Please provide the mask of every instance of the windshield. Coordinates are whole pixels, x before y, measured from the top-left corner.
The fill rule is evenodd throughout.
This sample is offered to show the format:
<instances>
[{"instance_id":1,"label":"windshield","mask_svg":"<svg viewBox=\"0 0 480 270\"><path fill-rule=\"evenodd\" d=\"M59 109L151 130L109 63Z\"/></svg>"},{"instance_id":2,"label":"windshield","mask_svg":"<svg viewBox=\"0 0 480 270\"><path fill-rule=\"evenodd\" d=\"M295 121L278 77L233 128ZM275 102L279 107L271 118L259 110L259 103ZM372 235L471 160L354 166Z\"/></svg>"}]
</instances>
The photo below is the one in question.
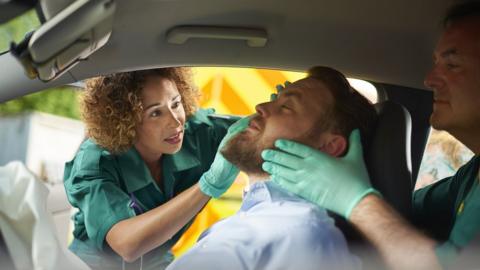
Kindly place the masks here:
<instances>
[{"instance_id":1,"label":"windshield","mask_svg":"<svg viewBox=\"0 0 480 270\"><path fill-rule=\"evenodd\" d=\"M0 53L3 53L9 50L10 44L12 42L17 42L21 41L28 32L34 30L40 26L40 22L38 17L34 9L32 9L21 15L7 22L0 25Z\"/></svg>"}]
</instances>

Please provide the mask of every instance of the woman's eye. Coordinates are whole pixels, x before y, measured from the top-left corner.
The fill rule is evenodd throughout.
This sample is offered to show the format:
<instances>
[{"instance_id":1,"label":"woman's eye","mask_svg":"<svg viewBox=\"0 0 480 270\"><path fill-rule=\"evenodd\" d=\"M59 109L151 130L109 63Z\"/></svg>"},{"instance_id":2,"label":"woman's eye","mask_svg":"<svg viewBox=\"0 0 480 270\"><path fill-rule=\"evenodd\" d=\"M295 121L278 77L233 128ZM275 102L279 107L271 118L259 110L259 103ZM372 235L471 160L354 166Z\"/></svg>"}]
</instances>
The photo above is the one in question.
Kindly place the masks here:
<instances>
[{"instance_id":1,"label":"woman's eye","mask_svg":"<svg viewBox=\"0 0 480 270\"><path fill-rule=\"evenodd\" d=\"M285 110L291 110L291 108L285 105L282 105L281 108Z\"/></svg>"},{"instance_id":2,"label":"woman's eye","mask_svg":"<svg viewBox=\"0 0 480 270\"><path fill-rule=\"evenodd\" d=\"M180 106L181 102L179 101L175 102L172 106L172 108L176 109L177 108Z\"/></svg>"},{"instance_id":3,"label":"woman's eye","mask_svg":"<svg viewBox=\"0 0 480 270\"><path fill-rule=\"evenodd\" d=\"M150 115L152 117L156 117L160 115L162 113L158 110L153 111Z\"/></svg>"}]
</instances>

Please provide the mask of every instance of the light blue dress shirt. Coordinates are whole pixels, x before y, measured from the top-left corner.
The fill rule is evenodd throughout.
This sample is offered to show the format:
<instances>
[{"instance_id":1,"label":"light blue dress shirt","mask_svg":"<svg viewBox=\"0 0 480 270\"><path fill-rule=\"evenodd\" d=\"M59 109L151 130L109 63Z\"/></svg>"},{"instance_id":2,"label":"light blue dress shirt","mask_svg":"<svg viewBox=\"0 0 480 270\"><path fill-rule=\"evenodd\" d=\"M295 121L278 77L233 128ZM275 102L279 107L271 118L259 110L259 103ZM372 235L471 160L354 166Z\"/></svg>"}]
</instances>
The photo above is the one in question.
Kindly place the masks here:
<instances>
[{"instance_id":1,"label":"light blue dress shirt","mask_svg":"<svg viewBox=\"0 0 480 270\"><path fill-rule=\"evenodd\" d=\"M304 270L313 269L360 269L360 260L349 252L345 239L342 234L334 225L333 219L329 217L324 209L308 202L295 195L284 190L271 181L254 183L244 195L243 202L241 208L236 214L217 223L203 233L194 247L171 264L166 270L185 269L226 269L230 270L243 269L300 269Z\"/></svg>"}]
</instances>

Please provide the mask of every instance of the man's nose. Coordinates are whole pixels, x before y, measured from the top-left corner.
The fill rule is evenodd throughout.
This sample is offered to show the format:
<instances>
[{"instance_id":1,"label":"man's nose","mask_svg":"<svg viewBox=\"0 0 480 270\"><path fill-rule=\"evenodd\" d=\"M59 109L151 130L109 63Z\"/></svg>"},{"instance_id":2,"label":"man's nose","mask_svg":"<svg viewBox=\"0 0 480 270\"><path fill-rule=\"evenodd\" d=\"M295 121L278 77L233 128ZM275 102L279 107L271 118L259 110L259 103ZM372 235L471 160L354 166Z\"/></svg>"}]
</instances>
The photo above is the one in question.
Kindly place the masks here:
<instances>
[{"instance_id":1,"label":"man's nose","mask_svg":"<svg viewBox=\"0 0 480 270\"><path fill-rule=\"evenodd\" d=\"M442 86L443 82L442 78L439 76L438 71L436 67L433 67L426 75L424 81L424 85L428 88L432 90L440 88Z\"/></svg>"},{"instance_id":2,"label":"man's nose","mask_svg":"<svg viewBox=\"0 0 480 270\"><path fill-rule=\"evenodd\" d=\"M268 106L268 101L267 103L263 103L256 105L256 107L255 108L258 115L264 117L268 115L269 111Z\"/></svg>"}]
</instances>

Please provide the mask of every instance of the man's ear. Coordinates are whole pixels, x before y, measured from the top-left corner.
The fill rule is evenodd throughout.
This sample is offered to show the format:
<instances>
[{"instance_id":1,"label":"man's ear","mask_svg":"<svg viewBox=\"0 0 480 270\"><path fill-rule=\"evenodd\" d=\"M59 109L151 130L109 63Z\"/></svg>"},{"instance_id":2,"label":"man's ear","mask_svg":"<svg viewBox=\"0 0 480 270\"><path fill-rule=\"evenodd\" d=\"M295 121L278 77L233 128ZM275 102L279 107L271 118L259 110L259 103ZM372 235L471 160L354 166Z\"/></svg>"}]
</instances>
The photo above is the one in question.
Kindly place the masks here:
<instances>
[{"instance_id":1,"label":"man's ear","mask_svg":"<svg viewBox=\"0 0 480 270\"><path fill-rule=\"evenodd\" d=\"M342 157L347 149L347 143L348 143L345 137L340 135L330 133L323 136L321 145L318 149L328 154L335 157Z\"/></svg>"}]
</instances>

